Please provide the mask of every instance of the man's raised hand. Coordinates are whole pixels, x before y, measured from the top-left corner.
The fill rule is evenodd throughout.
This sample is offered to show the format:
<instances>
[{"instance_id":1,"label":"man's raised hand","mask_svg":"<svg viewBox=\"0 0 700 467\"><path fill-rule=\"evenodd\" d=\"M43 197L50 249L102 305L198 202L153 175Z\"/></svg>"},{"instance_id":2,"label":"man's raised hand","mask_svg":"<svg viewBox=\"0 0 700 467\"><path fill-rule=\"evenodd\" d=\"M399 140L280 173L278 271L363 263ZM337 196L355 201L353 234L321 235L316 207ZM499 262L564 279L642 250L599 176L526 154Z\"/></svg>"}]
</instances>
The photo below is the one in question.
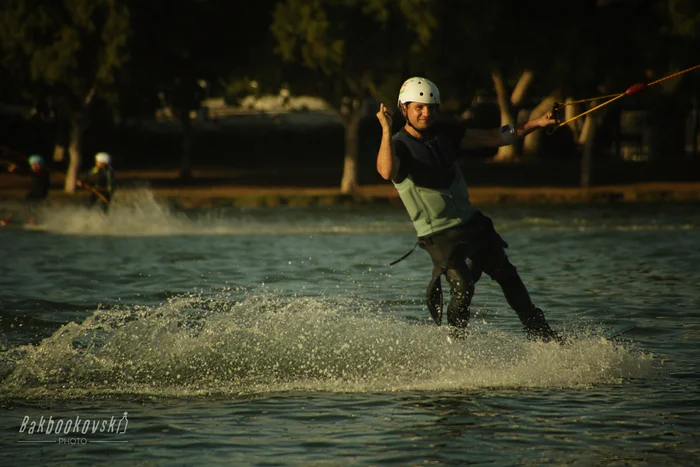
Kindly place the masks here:
<instances>
[{"instance_id":1,"label":"man's raised hand","mask_svg":"<svg viewBox=\"0 0 700 467\"><path fill-rule=\"evenodd\" d=\"M381 125L384 130L391 131L393 119L393 112L390 110L382 103L378 112L376 115Z\"/></svg>"}]
</instances>

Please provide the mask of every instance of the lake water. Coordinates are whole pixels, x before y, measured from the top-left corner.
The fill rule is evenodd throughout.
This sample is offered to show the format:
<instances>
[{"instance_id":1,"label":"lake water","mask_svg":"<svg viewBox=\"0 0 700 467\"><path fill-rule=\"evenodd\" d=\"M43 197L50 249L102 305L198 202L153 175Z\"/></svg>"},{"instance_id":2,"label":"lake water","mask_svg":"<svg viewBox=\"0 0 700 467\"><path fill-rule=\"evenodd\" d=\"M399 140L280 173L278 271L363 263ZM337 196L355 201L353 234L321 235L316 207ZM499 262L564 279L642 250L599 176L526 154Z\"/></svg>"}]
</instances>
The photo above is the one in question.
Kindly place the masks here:
<instances>
[{"instance_id":1,"label":"lake water","mask_svg":"<svg viewBox=\"0 0 700 467\"><path fill-rule=\"evenodd\" d=\"M652 466L700 464L700 319L700 212L699 205L481 206L510 246L509 252L538 306L546 310L552 327L573 338L569 346L528 342L496 284L486 276L477 284L469 338L456 341L429 321L423 298L431 268L428 254L419 249L392 268L387 265L411 249L416 239L404 211L392 206L355 206L175 211L157 202L146 190L119 193L109 217L77 207L58 206L38 212L35 228L0 228L0 465L183 465L329 466L486 465L490 466L553 465ZM638 327L613 342L601 337L606 330L631 323ZM0 214L20 211L21 207L4 202Z\"/></svg>"}]
</instances>

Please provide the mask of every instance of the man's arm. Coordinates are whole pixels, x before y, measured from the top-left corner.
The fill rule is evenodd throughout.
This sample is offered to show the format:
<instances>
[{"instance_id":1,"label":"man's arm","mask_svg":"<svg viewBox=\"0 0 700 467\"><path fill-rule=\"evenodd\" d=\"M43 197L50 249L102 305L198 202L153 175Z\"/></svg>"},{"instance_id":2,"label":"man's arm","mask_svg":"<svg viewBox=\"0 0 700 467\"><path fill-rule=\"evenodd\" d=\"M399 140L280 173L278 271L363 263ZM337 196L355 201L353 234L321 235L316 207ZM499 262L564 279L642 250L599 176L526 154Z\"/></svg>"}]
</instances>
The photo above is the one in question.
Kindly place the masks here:
<instances>
[{"instance_id":1,"label":"man's arm","mask_svg":"<svg viewBox=\"0 0 700 467\"><path fill-rule=\"evenodd\" d=\"M76 180L76 186L80 187L89 186L95 186L99 172L95 173L95 167L93 167L90 172L82 176L78 176Z\"/></svg>"},{"instance_id":2,"label":"man's arm","mask_svg":"<svg viewBox=\"0 0 700 467\"><path fill-rule=\"evenodd\" d=\"M392 123L392 113L381 103L377 117L382 127L382 137L380 146L377 157L377 170L382 177L386 180L391 180L395 178L398 172L399 162L393 148L391 131Z\"/></svg>"},{"instance_id":3,"label":"man's arm","mask_svg":"<svg viewBox=\"0 0 700 467\"><path fill-rule=\"evenodd\" d=\"M513 125L508 125L495 129L467 129L461 142L460 147L464 149L469 149L491 147L498 147L513 144L520 139L540 128L544 128L552 125L556 123L549 111L544 116L528 121L523 124Z\"/></svg>"}]
</instances>

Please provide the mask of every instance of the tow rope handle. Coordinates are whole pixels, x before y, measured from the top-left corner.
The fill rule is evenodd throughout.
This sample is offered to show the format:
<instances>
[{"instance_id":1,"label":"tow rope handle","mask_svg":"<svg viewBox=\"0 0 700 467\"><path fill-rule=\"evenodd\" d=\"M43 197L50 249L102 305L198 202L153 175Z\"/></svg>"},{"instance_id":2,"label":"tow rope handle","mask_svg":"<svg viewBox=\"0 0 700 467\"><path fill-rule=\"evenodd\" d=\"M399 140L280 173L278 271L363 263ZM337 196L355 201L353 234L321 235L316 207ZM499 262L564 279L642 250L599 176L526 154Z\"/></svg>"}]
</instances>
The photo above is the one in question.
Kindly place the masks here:
<instances>
[{"instance_id":1,"label":"tow rope handle","mask_svg":"<svg viewBox=\"0 0 700 467\"><path fill-rule=\"evenodd\" d=\"M554 102L551 111L551 119L553 119L555 123L546 130L549 135L553 134L555 130L561 126L562 118L562 104L558 103L559 102Z\"/></svg>"}]
</instances>

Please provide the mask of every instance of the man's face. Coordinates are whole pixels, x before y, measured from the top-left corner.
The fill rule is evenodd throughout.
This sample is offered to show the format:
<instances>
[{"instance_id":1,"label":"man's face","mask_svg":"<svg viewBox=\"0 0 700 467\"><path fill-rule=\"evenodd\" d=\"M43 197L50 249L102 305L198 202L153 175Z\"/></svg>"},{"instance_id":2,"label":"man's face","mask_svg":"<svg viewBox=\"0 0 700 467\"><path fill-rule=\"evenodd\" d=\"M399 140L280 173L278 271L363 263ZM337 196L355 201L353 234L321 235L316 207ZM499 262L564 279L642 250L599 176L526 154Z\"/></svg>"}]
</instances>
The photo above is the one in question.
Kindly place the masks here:
<instances>
[{"instance_id":1,"label":"man's face","mask_svg":"<svg viewBox=\"0 0 700 467\"><path fill-rule=\"evenodd\" d=\"M410 122L417 130L424 130L430 127L433 123L437 114L437 104L428 104L415 102L411 102L407 105L406 114Z\"/></svg>"}]
</instances>

